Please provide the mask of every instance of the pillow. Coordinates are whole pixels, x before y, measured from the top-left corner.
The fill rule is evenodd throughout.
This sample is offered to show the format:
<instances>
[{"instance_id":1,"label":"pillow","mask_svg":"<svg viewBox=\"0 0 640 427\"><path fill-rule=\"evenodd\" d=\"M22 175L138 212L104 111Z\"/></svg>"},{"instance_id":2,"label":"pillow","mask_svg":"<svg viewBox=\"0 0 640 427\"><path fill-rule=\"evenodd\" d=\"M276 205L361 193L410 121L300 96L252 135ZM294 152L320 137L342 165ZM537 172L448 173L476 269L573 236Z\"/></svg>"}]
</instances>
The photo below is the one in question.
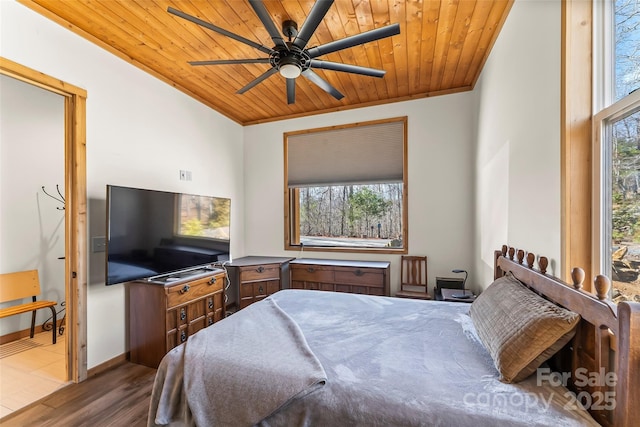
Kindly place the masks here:
<instances>
[{"instance_id":1,"label":"pillow","mask_svg":"<svg viewBox=\"0 0 640 427\"><path fill-rule=\"evenodd\" d=\"M578 314L562 308L543 298L526 287L509 273L493 282L485 291L481 293L471 305L469 312L479 337L491 356L503 382L512 383L523 380L533 373L536 369L564 346L575 334L575 329L580 319Z\"/></svg>"}]
</instances>

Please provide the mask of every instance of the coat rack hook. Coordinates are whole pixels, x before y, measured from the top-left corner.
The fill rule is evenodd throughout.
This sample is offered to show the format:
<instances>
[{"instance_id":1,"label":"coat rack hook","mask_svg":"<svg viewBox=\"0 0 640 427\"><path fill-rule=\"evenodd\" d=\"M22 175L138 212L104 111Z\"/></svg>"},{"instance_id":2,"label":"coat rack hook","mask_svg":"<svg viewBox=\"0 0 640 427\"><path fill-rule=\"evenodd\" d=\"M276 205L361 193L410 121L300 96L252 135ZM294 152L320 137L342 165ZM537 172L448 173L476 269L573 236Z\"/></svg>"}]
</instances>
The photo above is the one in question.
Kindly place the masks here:
<instances>
[{"instance_id":1,"label":"coat rack hook","mask_svg":"<svg viewBox=\"0 0 640 427\"><path fill-rule=\"evenodd\" d=\"M60 197L60 198L50 194L46 191L45 186L41 186L43 193L62 204L65 205L65 199L61 192L59 188L59 185L56 184L56 189ZM57 210L63 210L65 209L64 205L63 207L56 207Z\"/></svg>"},{"instance_id":2,"label":"coat rack hook","mask_svg":"<svg viewBox=\"0 0 640 427\"><path fill-rule=\"evenodd\" d=\"M65 198L62 194L61 192L58 184L56 184L56 189L59 195L62 200L62 203L66 203L66 199Z\"/></svg>"}]
</instances>

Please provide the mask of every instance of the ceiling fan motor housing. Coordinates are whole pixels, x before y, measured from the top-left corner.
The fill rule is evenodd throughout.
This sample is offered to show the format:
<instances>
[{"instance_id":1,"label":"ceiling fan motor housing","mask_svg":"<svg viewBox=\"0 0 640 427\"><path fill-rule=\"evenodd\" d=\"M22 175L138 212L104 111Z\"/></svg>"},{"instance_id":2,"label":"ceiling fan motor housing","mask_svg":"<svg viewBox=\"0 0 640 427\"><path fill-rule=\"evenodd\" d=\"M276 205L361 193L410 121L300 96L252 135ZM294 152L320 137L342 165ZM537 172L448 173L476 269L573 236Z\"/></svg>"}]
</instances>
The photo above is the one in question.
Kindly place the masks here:
<instances>
[{"instance_id":1,"label":"ceiling fan motor housing","mask_svg":"<svg viewBox=\"0 0 640 427\"><path fill-rule=\"evenodd\" d=\"M168 12L208 29L245 44L269 55L269 58L218 60L189 62L191 65L248 64L269 63L272 67L241 88L236 93L243 94L277 72L286 78L287 104L295 104L295 79L301 75L339 101L345 96L312 70L316 68L382 78L386 72L378 69L315 59L320 56L395 35L400 34L400 27L397 23L350 36L308 49L307 44L335 0L316 0L299 32L297 23L292 20L284 20L282 24L282 33L279 32L269 12L261 0L249 0L250 5L264 26L275 46L270 48L219 27L213 24L170 7L166 8Z\"/></svg>"},{"instance_id":2,"label":"ceiling fan motor housing","mask_svg":"<svg viewBox=\"0 0 640 427\"><path fill-rule=\"evenodd\" d=\"M296 22L292 20L285 20L282 25L282 31L284 36L288 37L289 41L298 35L298 26Z\"/></svg>"},{"instance_id":3,"label":"ceiling fan motor housing","mask_svg":"<svg viewBox=\"0 0 640 427\"><path fill-rule=\"evenodd\" d=\"M287 43L290 50L274 48L274 52L270 56L270 62L272 66L279 70L284 66L291 65L298 67L302 73L309 68L311 59L305 51L299 49L290 43Z\"/></svg>"}]
</instances>

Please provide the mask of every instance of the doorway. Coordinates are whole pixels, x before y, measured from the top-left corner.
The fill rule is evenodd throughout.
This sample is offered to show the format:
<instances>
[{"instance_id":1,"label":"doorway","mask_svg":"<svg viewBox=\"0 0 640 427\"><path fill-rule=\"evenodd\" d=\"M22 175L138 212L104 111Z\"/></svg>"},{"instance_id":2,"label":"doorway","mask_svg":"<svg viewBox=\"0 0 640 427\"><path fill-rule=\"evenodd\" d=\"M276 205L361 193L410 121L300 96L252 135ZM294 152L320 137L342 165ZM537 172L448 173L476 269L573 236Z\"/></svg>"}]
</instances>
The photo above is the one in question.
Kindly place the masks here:
<instances>
[{"instance_id":1,"label":"doorway","mask_svg":"<svg viewBox=\"0 0 640 427\"><path fill-rule=\"evenodd\" d=\"M4 58L0 57L0 74L7 76L62 96L64 100L64 192L65 197L64 234L64 271L66 314L65 318L67 381L80 382L87 378L86 323L87 261L87 229L86 173L86 91L70 84Z\"/></svg>"}]
</instances>

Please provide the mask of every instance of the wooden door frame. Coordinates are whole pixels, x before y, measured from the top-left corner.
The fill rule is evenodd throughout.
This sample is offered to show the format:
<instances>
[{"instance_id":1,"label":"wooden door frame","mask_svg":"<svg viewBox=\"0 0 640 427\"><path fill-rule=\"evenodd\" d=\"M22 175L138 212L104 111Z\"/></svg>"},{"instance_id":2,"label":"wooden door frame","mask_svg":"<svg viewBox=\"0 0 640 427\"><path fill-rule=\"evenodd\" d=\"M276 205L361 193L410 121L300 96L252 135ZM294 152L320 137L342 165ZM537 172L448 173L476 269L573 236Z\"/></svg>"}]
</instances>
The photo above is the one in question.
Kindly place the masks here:
<instances>
[{"instance_id":1,"label":"wooden door frame","mask_svg":"<svg viewBox=\"0 0 640 427\"><path fill-rule=\"evenodd\" d=\"M19 64L0 56L0 74L5 75L60 95L64 96L65 162L65 272L67 352L67 378L75 383L83 381L87 378L87 328L86 324L87 268L87 215L86 192L86 102L87 94L85 90Z\"/></svg>"}]
</instances>

